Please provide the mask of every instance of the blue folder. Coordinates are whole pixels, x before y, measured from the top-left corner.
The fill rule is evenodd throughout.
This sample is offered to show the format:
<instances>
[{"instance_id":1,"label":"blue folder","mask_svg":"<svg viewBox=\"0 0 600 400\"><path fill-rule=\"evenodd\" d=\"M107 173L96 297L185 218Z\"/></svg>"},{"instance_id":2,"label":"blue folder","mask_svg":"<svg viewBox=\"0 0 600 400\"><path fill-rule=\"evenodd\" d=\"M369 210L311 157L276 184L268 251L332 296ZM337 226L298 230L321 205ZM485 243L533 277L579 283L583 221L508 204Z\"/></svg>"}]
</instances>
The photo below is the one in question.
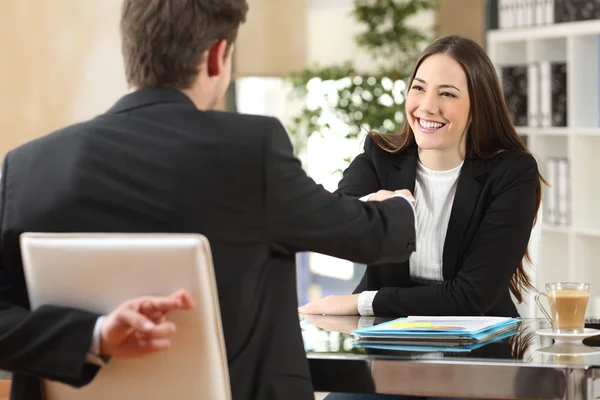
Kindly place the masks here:
<instances>
[{"instance_id":1,"label":"blue folder","mask_svg":"<svg viewBox=\"0 0 600 400\"><path fill-rule=\"evenodd\" d=\"M519 324L520 320L513 318L500 318L497 323L487 325L479 329L474 330L461 326L461 322L469 321L470 322L478 321L478 318L482 318L481 321L486 317L456 318L456 320L448 319L441 320L433 317L429 320L432 322L430 327L424 326L410 326L413 324L427 324L427 317L420 317L417 323L414 319L406 318L400 318L377 325L356 330L352 332L362 340L383 341L396 341L400 340L421 342L429 340L433 341L473 343L483 341L499 335L516 328Z\"/></svg>"},{"instance_id":2,"label":"blue folder","mask_svg":"<svg viewBox=\"0 0 600 400\"><path fill-rule=\"evenodd\" d=\"M369 349L373 349L395 351L426 352L437 352L466 353L491 343L496 342L514 335L519 331L515 328L484 341L466 343L462 343L430 344L419 344L384 342L374 342L366 340L358 340L352 344L356 347L361 347Z\"/></svg>"}]
</instances>

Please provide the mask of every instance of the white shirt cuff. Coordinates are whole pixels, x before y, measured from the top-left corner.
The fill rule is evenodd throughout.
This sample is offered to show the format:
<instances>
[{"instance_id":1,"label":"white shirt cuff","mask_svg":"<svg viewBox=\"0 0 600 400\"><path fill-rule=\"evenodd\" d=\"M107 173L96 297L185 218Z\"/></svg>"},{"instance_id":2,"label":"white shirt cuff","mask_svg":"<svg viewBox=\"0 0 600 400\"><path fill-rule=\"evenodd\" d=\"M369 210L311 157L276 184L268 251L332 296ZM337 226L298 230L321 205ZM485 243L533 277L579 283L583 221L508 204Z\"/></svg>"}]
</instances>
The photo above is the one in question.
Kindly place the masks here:
<instances>
[{"instance_id":1,"label":"white shirt cuff","mask_svg":"<svg viewBox=\"0 0 600 400\"><path fill-rule=\"evenodd\" d=\"M360 198L359 199L359 200L364 202L368 201L370 197L374 195L376 193L371 193L369 194L364 196Z\"/></svg>"},{"instance_id":2,"label":"white shirt cuff","mask_svg":"<svg viewBox=\"0 0 600 400\"><path fill-rule=\"evenodd\" d=\"M360 293L358 297L358 311L361 316L374 316L373 307L373 301L378 291L365 291Z\"/></svg>"},{"instance_id":3,"label":"white shirt cuff","mask_svg":"<svg viewBox=\"0 0 600 400\"><path fill-rule=\"evenodd\" d=\"M99 366L105 366L107 363L107 359L100 354L101 328L106 316L100 316L96 321L93 332L92 340L91 344L90 349L86 357L86 361L90 363L95 364Z\"/></svg>"}]
</instances>

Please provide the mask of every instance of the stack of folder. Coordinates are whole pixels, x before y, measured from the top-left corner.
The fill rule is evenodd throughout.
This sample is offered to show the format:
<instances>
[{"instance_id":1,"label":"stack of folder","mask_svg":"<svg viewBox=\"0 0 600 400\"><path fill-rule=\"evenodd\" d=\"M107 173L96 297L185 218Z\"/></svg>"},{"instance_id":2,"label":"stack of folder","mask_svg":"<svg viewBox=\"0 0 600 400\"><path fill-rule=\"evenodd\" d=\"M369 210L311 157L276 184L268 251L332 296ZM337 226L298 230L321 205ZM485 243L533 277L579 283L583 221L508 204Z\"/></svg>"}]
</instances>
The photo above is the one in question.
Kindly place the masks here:
<instances>
[{"instance_id":1,"label":"stack of folder","mask_svg":"<svg viewBox=\"0 0 600 400\"><path fill-rule=\"evenodd\" d=\"M354 345L365 347L395 350L430 351L469 351L487 344L510 336L516 333L520 324L520 320L514 318L494 317L416 317L401 318L367 328L359 329L353 332L358 338Z\"/></svg>"}]
</instances>

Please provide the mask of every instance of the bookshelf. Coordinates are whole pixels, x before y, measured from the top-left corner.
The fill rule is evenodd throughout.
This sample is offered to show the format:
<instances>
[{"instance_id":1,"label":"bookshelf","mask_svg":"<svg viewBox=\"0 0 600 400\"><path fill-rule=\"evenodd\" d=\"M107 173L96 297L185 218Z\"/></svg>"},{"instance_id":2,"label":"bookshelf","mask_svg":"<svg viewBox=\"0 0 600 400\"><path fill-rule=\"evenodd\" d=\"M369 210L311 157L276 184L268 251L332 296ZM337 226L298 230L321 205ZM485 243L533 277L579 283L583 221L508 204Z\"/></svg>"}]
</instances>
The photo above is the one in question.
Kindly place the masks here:
<instances>
[{"instance_id":1,"label":"bookshelf","mask_svg":"<svg viewBox=\"0 0 600 400\"><path fill-rule=\"evenodd\" d=\"M526 27L488 30L486 40L487 51L500 76L504 67L518 65L526 66L547 61L567 64L566 92L567 112L566 126L535 127L529 126L517 127L518 132L525 137L528 147L536 158L544 176L548 177L548 161L551 157L568 159L566 186L569 196L569 222L566 226L543 223L541 245L537 273L538 289L544 290L544 284L553 281L585 281L590 283L592 292L588 309L588 316L600 316L600 103L599 67L600 50L600 19ZM544 188L543 202L547 201L548 189ZM528 85L527 94L533 89Z\"/></svg>"}]
</instances>

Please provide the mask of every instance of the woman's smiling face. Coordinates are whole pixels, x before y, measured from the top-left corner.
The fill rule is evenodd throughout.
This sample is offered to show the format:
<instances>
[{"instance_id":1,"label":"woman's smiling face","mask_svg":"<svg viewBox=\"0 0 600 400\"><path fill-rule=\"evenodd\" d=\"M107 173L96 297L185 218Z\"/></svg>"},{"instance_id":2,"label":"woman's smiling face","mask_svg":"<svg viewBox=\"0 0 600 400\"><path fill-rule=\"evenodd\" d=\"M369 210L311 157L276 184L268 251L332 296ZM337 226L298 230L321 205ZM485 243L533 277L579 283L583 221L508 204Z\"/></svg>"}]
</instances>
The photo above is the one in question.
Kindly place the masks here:
<instances>
[{"instance_id":1,"label":"woman's smiling face","mask_svg":"<svg viewBox=\"0 0 600 400\"><path fill-rule=\"evenodd\" d=\"M465 145L465 134L470 118L470 101L466 76L460 65L452 58L444 54L434 54L425 59L419 67L409 90L406 102L406 108L407 120L412 130L417 144L421 149L446 151L455 151L459 149L464 155Z\"/></svg>"}]
</instances>

